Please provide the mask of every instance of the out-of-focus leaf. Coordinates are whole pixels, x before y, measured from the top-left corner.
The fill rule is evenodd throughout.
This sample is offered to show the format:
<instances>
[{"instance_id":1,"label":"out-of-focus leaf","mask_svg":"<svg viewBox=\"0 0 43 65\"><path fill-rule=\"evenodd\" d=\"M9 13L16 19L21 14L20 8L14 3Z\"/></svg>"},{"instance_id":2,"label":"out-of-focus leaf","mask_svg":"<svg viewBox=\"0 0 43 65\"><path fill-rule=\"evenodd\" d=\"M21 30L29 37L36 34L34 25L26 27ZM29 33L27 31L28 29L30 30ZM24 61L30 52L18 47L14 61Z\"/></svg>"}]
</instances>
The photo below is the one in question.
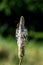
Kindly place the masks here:
<instances>
[{"instance_id":1,"label":"out-of-focus leaf","mask_svg":"<svg viewBox=\"0 0 43 65\"><path fill-rule=\"evenodd\" d=\"M6 15L10 15L11 13L10 7L8 6L4 8L6 9L4 11Z\"/></svg>"},{"instance_id":2,"label":"out-of-focus leaf","mask_svg":"<svg viewBox=\"0 0 43 65\"><path fill-rule=\"evenodd\" d=\"M11 14L11 10L14 10L15 12L20 14L21 13L18 13L22 11L22 7L28 11L30 10L30 11L34 12L35 11L36 13L38 8L40 11L43 11L43 0L2 0L2 2L0 2L0 11L4 10L5 14L10 15ZM9 8L6 8L6 4L8 7Z\"/></svg>"}]
</instances>

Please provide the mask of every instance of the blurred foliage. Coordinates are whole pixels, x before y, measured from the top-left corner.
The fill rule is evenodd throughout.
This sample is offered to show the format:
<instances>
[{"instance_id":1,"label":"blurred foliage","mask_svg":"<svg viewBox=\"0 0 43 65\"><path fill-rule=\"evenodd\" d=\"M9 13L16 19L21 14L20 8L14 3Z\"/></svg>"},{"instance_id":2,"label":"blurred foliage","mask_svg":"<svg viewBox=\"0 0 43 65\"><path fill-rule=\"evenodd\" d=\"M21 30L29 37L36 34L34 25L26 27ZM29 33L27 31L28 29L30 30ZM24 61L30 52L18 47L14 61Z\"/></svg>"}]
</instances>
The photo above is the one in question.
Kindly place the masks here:
<instances>
[{"instance_id":1,"label":"blurred foliage","mask_svg":"<svg viewBox=\"0 0 43 65\"><path fill-rule=\"evenodd\" d=\"M15 35L16 24L19 22L19 18L22 15L24 16L26 23L26 26L27 26L28 30L29 31L29 28L30 30L36 30L34 28L36 28L38 31L39 27L41 27L40 29L42 29L42 27L43 25L42 25L42 22L41 23L38 22L39 19L40 19L41 22L43 19L40 19L40 18L42 18L43 16L40 16L43 15L43 14L40 14L40 15L39 14L36 15L36 14L39 11L43 12L43 0L0 0L0 36L2 34L5 37L8 36L8 34L11 35L14 37ZM37 17L38 19L36 19ZM24 12L26 12L24 13ZM27 15L27 14L29 14ZM9 16L7 17L7 16ZM16 21L18 21L16 22ZM28 21L30 21L28 22ZM31 34L30 35L31 36ZM1 12L2 12L2 13ZM34 13L35 12L35 13ZM4 13L4 14L3 14ZM38 17L39 17L39 18ZM31 29L32 28L32 29ZM42 36L42 35L41 36Z\"/></svg>"},{"instance_id":2,"label":"blurred foliage","mask_svg":"<svg viewBox=\"0 0 43 65\"><path fill-rule=\"evenodd\" d=\"M0 58L0 65L17 65L18 64L18 47L17 47L17 44L16 41L14 39L12 39L12 37L5 39L4 38L0 37L0 57L2 57L2 58ZM25 47L25 56L23 57L23 62L22 62L22 65L26 65L27 64L27 65L43 65L43 42L41 41L40 42L39 41L38 42L34 40L28 41L28 43L26 44L26 47ZM8 57L7 58L5 58L7 53L8 54ZM3 53L2 52L3 52ZM5 53L4 52L5 52ZM3 53L4 53L4 54Z\"/></svg>"},{"instance_id":3,"label":"blurred foliage","mask_svg":"<svg viewBox=\"0 0 43 65\"><path fill-rule=\"evenodd\" d=\"M3 12L7 15L10 15L12 10L13 10L17 13L20 13L22 11L22 7L23 8L29 11L29 10L35 12L39 9L41 11L43 11L43 0L0 0L0 11L5 11Z\"/></svg>"}]
</instances>

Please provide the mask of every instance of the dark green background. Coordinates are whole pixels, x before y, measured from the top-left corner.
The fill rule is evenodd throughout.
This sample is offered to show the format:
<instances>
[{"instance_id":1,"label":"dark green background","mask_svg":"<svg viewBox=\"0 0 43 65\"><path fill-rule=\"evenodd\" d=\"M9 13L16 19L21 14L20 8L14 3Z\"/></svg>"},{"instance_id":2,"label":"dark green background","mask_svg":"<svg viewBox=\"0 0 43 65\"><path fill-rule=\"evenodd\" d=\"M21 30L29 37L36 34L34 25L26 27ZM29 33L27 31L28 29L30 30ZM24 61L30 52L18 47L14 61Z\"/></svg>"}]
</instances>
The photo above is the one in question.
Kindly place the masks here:
<instances>
[{"instance_id":1,"label":"dark green background","mask_svg":"<svg viewBox=\"0 0 43 65\"><path fill-rule=\"evenodd\" d=\"M36 31L41 32L43 31L43 22L42 24L43 20L43 0L0 0L0 34L5 37L9 36L7 35L12 35L14 38L15 36L16 25L19 21L21 16L23 15L25 19L25 25L29 32L29 30L30 30L34 31L32 30Z\"/></svg>"}]
</instances>

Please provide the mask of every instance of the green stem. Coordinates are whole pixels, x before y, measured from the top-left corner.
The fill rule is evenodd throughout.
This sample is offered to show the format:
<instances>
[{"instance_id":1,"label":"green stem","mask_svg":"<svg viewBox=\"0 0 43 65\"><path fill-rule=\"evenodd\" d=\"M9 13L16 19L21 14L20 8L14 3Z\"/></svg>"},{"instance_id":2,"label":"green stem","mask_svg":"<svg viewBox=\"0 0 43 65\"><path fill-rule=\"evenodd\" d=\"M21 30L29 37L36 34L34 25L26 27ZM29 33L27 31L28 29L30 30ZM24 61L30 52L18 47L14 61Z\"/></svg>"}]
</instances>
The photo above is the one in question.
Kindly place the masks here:
<instances>
[{"instance_id":1,"label":"green stem","mask_svg":"<svg viewBox=\"0 0 43 65\"><path fill-rule=\"evenodd\" d=\"M21 65L22 61L22 58L20 58L19 61L19 65Z\"/></svg>"}]
</instances>

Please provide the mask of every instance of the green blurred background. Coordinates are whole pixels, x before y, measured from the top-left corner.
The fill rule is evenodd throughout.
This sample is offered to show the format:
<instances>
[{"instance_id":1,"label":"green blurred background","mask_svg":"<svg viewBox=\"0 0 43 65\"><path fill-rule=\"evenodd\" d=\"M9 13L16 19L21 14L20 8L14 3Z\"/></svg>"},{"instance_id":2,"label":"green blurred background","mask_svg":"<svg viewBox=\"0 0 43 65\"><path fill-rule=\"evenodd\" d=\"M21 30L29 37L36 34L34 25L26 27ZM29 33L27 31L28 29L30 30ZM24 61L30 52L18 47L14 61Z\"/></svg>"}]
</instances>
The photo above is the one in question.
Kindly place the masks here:
<instances>
[{"instance_id":1,"label":"green blurred background","mask_svg":"<svg viewBox=\"0 0 43 65\"><path fill-rule=\"evenodd\" d=\"M25 20L25 27L27 28L28 32L27 42L25 50L25 55L23 60L22 65L27 65L25 64L30 65L43 65L43 0L0 0L0 65L18 65L18 52L17 43L15 35L16 30L16 26L19 21L21 16L24 16Z\"/></svg>"}]
</instances>

